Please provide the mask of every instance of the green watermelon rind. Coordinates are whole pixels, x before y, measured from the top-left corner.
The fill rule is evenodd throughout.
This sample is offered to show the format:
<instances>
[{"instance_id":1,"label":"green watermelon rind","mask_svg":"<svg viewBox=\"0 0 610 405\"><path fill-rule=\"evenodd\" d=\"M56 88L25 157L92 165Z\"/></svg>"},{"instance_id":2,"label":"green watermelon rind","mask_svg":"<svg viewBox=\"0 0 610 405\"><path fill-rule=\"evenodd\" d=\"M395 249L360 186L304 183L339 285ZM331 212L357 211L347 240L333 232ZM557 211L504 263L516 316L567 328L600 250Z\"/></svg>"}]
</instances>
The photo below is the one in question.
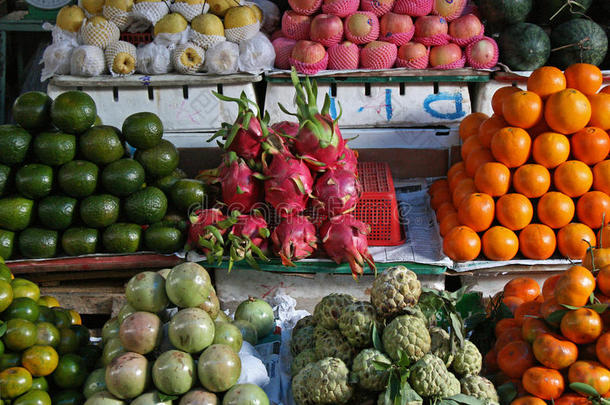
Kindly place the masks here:
<instances>
[{"instance_id":1,"label":"green watermelon rind","mask_svg":"<svg viewBox=\"0 0 610 405\"><path fill-rule=\"evenodd\" d=\"M512 70L517 71L531 71L545 65L548 60L551 53L551 40L544 30L535 24L527 23L518 23L507 28L502 34L498 42L500 50L501 61Z\"/></svg>"},{"instance_id":2,"label":"green watermelon rind","mask_svg":"<svg viewBox=\"0 0 610 405\"><path fill-rule=\"evenodd\" d=\"M587 19L572 19L554 28L551 33L551 41L553 49L552 61L554 65L560 68L566 68L570 65L576 63L587 63L600 66L604 60L608 49L608 38L603 28L596 23ZM557 49L572 44L576 44L585 39L582 47L578 46Z\"/></svg>"},{"instance_id":3,"label":"green watermelon rind","mask_svg":"<svg viewBox=\"0 0 610 405\"><path fill-rule=\"evenodd\" d=\"M481 14L487 21L490 25L499 26L503 26L510 25L525 21L532 9L533 5L533 0L479 0L479 10Z\"/></svg>"}]
</instances>

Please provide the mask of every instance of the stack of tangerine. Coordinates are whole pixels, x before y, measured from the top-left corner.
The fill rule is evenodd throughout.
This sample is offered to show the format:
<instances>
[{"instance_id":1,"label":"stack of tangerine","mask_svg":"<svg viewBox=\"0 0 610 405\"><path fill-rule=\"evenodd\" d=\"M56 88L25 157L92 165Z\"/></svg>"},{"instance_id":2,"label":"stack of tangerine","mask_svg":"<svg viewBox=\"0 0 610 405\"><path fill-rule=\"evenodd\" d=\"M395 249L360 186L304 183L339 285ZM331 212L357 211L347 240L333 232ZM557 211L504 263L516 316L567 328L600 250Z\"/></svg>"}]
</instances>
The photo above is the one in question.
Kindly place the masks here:
<instances>
[{"instance_id":1,"label":"stack of tangerine","mask_svg":"<svg viewBox=\"0 0 610 405\"><path fill-rule=\"evenodd\" d=\"M527 92L511 85L498 89L492 97L493 116L480 113L469 114L460 124L459 131L462 141L461 160L449 169L447 177L432 184L429 191L440 229L445 254L455 261L472 261L482 252L488 260L511 260L519 251L527 259L546 260L558 249L562 256L572 259L582 259L590 242L593 246L601 238L604 247L610 245L610 227L606 226L610 220L610 162L607 158L610 151L610 138L606 131L610 129L610 85L598 92L602 84L602 73L595 65L575 63L563 72L554 67L546 66L535 70L527 80Z\"/></svg>"}]
</instances>

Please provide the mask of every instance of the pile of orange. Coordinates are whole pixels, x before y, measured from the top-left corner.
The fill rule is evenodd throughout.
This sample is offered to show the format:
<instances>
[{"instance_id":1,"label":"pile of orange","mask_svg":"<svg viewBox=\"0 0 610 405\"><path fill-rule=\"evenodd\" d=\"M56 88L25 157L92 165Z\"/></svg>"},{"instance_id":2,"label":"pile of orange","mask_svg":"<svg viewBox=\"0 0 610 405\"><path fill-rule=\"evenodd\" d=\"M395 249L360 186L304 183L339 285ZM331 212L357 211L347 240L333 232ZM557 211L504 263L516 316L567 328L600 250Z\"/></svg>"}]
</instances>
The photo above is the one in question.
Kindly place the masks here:
<instances>
[{"instance_id":1,"label":"pile of orange","mask_svg":"<svg viewBox=\"0 0 610 405\"><path fill-rule=\"evenodd\" d=\"M497 373L497 382L501 383L511 381L515 384L520 396L510 405L545 405L545 401L553 400L555 405L592 405L591 396L610 398L610 312L603 304L610 302L610 266L603 267L595 276L591 269L581 266L573 266L561 274L550 277L544 283L542 289L534 279L524 277L513 279L504 286L503 302L511 309L513 317L500 320L495 327L495 344L485 357L485 365L488 373ZM587 384L586 388L573 383Z\"/></svg>"},{"instance_id":2,"label":"pile of orange","mask_svg":"<svg viewBox=\"0 0 610 405\"><path fill-rule=\"evenodd\" d=\"M528 79L526 91L513 86L502 87L494 93L491 103L494 114L490 117L482 113L473 113L464 118L459 127L462 160L449 168L446 178L432 184L429 191L443 241L444 253L456 262L474 260L482 253L489 260L510 260L519 253L526 258L536 260L549 259L557 249L562 256L577 260L584 256L589 242L595 246L597 231L610 221L610 136L610 85L601 90L602 73L595 65L575 64L564 70L545 66L534 71Z\"/></svg>"}]
</instances>

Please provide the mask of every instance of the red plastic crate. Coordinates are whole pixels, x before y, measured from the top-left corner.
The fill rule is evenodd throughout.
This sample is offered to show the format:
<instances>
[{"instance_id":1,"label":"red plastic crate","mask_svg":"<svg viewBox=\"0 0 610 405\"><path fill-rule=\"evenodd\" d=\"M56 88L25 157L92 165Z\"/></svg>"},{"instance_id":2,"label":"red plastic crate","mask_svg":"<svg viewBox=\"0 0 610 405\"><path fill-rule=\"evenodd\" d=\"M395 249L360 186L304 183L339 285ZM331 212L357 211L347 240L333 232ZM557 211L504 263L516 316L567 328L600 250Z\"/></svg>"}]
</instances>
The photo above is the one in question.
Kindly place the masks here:
<instances>
[{"instance_id":1,"label":"red plastic crate","mask_svg":"<svg viewBox=\"0 0 610 405\"><path fill-rule=\"evenodd\" d=\"M153 39L150 31L139 33L122 32L120 36L120 40L128 42L132 44L137 47L138 45L151 43Z\"/></svg>"}]
</instances>

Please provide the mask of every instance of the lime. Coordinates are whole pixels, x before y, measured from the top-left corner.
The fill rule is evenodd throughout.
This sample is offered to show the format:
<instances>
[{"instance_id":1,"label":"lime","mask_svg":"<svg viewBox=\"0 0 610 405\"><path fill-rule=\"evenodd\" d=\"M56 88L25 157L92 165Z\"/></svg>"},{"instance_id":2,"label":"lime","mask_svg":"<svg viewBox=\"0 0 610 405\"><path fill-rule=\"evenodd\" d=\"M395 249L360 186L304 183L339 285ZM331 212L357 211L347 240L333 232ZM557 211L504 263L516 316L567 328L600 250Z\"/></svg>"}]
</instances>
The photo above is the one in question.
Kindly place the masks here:
<instances>
[{"instance_id":1,"label":"lime","mask_svg":"<svg viewBox=\"0 0 610 405\"><path fill-rule=\"evenodd\" d=\"M131 221L141 225L146 224L150 224L161 221L167 210L168 203L165 194L159 189L155 187L147 187L127 197L124 204L125 214L127 218Z\"/></svg>"},{"instance_id":2,"label":"lime","mask_svg":"<svg viewBox=\"0 0 610 405\"><path fill-rule=\"evenodd\" d=\"M171 189L171 200L174 206L181 212L185 214L195 209L205 206L206 189L204 183L201 181L193 179L180 179L175 183Z\"/></svg>"},{"instance_id":3,"label":"lime","mask_svg":"<svg viewBox=\"0 0 610 405\"><path fill-rule=\"evenodd\" d=\"M39 311L39 315L37 319L37 322L44 323L50 323L54 324L56 319L54 311L50 308L45 306L39 305L38 304Z\"/></svg>"},{"instance_id":4,"label":"lime","mask_svg":"<svg viewBox=\"0 0 610 405\"><path fill-rule=\"evenodd\" d=\"M32 390L38 390L47 391L49 390L49 386L47 381L45 377L36 377L38 378L33 378L32 383Z\"/></svg>"},{"instance_id":5,"label":"lime","mask_svg":"<svg viewBox=\"0 0 610 405\"><path fill-rule=\"evenodd\" d=\"M58 365L52 376L56 385L61 388L79 388L87 377L86 366L80 356L73 354L67 354L60 357Z\"/></svg>"},{"instance_id":6,"label":"lime","mask_svg":"<svg viewBox=\"0 0 610 405\"><path fill-rule=\"evenodd\" d=\"M27 164L18 170L15 175L15 184L18 192L23 196L27 198L36 199L46 196L51 192L53 184L53 170L49 165L35 164Z\"/></svg>"},{"instance_id":7,"label":"lime","mask_svg":"<svg viewBox=\"0 0 610 405\"><path fill-rule=\"evenodd\" d=\"M132 159L121 159L110 164L103 170L101 178L104 188L111 194L121 197L127 196L142 188L145 181L145 172L140 163Z\"/></svg>"},{"instance_id":8,"label":"lime","mask_svg":"<svg viewBox=\"0 0 610 405\"><path fill-rule=\"evenodd\" d=\"M11 285L13 292L14 298L20 298L24 297L32 299L34 301L38 301L40 297L40 290L37 284L29 280L21 278L15 278L11 281Z\"/></svg>"},{"instance_id":9,"label":"lime","mask_svg":"<svg viewBox=\"0 0 610 405\"><path fill-rule=\"evenodd\" d=\"M128 143L136 148L145 150L155 147L160 141L163 135L163 125L160 119L156 114L148 112L141 112L130 115L123 123L122 131Z\"/></svg>"},{"instance_id":10,"label":"lime","mask_svg":"<svg viewBox=\"0 0 610 405\"><path fill-rule=\"evenodd\" d=\"M79 344L78 337L75 331L71 329L67 328L60 328L60 339L59 343L57 347L57 351L61 354L75 353L78 349Z\"/></svg>"},{"instance_id":11,"label":"lime","mask_svg":"<svg viewBox=\"0 0 610 405\"><path fill-rule=\"evenodd\" d=\"M119 217L119 211L120 201L117 197L107 194L96 195L90 196L81 201L80 208L80 214L83 221L88 227L95 228L101 228L106 227L116 222Z\"/></svg>"},{"instance_id":12,"label":"lime","mask_svg":"<svg viewBox=\"0 0 610 405\"><path fill-rule=\"evenodd\" d=\"M55 369L57 365L59 357L57 353L53 347L46 345L35 345L30 347L23 352L21 361L23 366L35 377L43 377L52 373Z\"/></svg>"},{"instance_id":13,"label":"lime","mask_svg":"<svg viewBox=\"0 0 610 405\"><path fill-rule=\"evenodd\" d=\"M57 174L58 182L59 186L63 192L72 197L79 198L85 197L91 195L96 189L99 170L97 166L90 162L80 160L76 160L67 163L60 168Z\"/></svg>"},{"instance_id":14,"label":"lime","mask_svg":"<svg viewBox=\"0 0 610 405\"><path fill-rule=\"evenodd\" d=\"M8 194L10 188L11 178L11 168L8 166L0 164L0 196L5 195L3 194Z\"/></svg>"},{"instance_id":15,"label":"lime","mask_svg":"<svg viewBox=\"0 0 610 405\"><path fill-rule=\"evenodd\" d=\"M16 399L12 403L12 405L52 405L51 399L48 393L43 390L32 389Z\"/></svg>"},{"instance_id":16,"label":"lime","mask_svg":"<svg viewBox=\"0 0 610 405\"><path fill-rule=\"evenodd\" d=\"M147 249L160 253L166 254L178 252L184 248L184 236L178 229L171 227L157 226L159 227L150 227L145 231L144 236L145 244Z\"/></svg>"},{"instance_id":17,"label":"lime","mask_svg":"<svg viewBox=\"0 0 610 405\"><path fill-rule=\"evenodd\" d=\"M13 301L14 297L13 294L13 290L10 283L4 280L0 280L0 312L2 312L8 308Z\"/></svg>"},{"instance_id":18,"label":"lime","mask_svg":"<svg viewBox=\"0 0 610 405\"><path fill-rule=\"evenodd\" d=\"M47 228L57 230L62 230L67 228L73 223L77 200L73 198L65 196L59 196L53 195L43 198L38 205L38 217L40 222Z\"/></svg>"},{"instance_id":19,"label":"lime","mask_svg":"<svg viewBox=\"0 0 610 405\"><path fill-rule=\"evenodd\" d=\"M0 228L1 228L11 231L19 231L28 227L33 219L33 208L34 202L31 200L19 197L9 197L0 199Z\"/></svg>"},{"instance_id":20,"label":"lime","mask_svg":"<svg viewBox=\"0 0 610 405\"><path fill-rule=\"evenodd\" d=\"M76 138L74 135L57 132L42 132L34 138L33 145L34 153L41 163L48 165L55 166L62 165L73 160L76 154Z\"/></svg>"},{"instance_id":21,"label":"lime","mask_svg":"<svg viewBox=\"0 0 610 405\"><path fill-rule=\"evenodd\" d=\"M51 308L55 315L55 324L60 330L64 328L69 328L71 325L71 318L69 314L65 309L59 307L58 307Z\"/></svg>"},{"instance_id":22,"label":"lime","mask_svg":"<svg viewBox=\"0 0 610 405\"><path fill-rule=\"evenodd\" d=\"M16 367L20 365L21 363L21 354L19 353L10 352L6 352L1 355L0 356L0 370L4 370L9 368L12 367Z\"/></svg>"},{"instance_id":23,"label":"lime","mask_svg":"<svg viewBox=\"0 0 610 405\"><path fill-rule=\"evenodd\" d=\"M18 298L14 298L12 302L6 310L2 313L4 320L19 319L24 319L35 323L38 319L40 312L39 306L35 301L30 298L24 297L20 297Z\"/></svg>"},{"instance_id":24,"label":"lime","mask_svg":"<svg viewBox=\"0 0 610 405\"><path fill-rule=\"evenodd\" d=\"M31 389L32 381L32 376L25 368L19 367L11 367L0 372L0 397L4 399L10 399L15 398L25 393Z\"/></svg>"},{"instance_id":25,"label":"lime","mask_svg":"<svg viewBox=\"0 0 610 405\"><path fill-rule=\"evenodd\" d=\"M39 296L41 297L37 300L37 304L40 306L45 306L50 308L53 307L59 307L60 305L58 301L55 297L47 295L43 296Z\"/></svg>"},{"instance_id":26,"label":"lime","mask_svg":"<svg viewBox=\"0 0 610 405\"><path fill-rule=\"evenodd\" d=\"M153 185L161 189L166 195L170 194L172 186L179 180L187 177L186 173L182 169L178 168L173 171L173 172L166 176L159 178Z\"/></svg>"},{"instance_id":27,"label":"lime","mask_svg":"<svg viewBox=\"0 0 610 405\"><path fill-rule=\"evenodd\" d=\"M10 166L13 166L24 161L27 155L30 145L32 137L27 131L20 127L15 125L0 125L0 163Z\"/></svg>"},{"instance_id":28,"label":"lime","mask_svg":"<svg viewBox=\"0 0 610 405\"><path fill-rule=\"evenodd\" d=\"M71 134L79 134L84 132L92 126L95 121L97 112L94 100L87 94L81 91L68 91L58 96L52 103L50 113L53 124L61 130Z\"/></svg>"},{"instance_id":29,"label":"lime","mask_svg":"<svg viewBox=\"0 0 610 405\"><path fill-rule=\"evenodd\" d=\"M12 108L12 114L13 118L19 125L27 130L32 130L34 131L42 129L46 127L50 124L50 109L52 104L52 100L46 93L37 91L31 91L22 94L14 101Z\"/></svg>"},{"instance_id":30,"label":"lime","mask_svg":"<svg viewBox=\"0 0 610 405\"><path fill-rule=\"evenodd\" d=\"M15 236L14 232L8 231L9 230L0 229L0 258L6 259L6 260L10 259L13 253L14 249L14 242Z\"/></svg>"},{"instance_id":31,"label":"lime","mask_svg":"<svg viewBox=\"0 0 610 405\"><path fill-rule=\"evenodd\" d=\"M179 161L179 153L175 146L170 142L166 140L161 140L158 145L152 148L144 150L138 149L135 154L135 159L142 164L147 174L155 178L163 177L170 174L178 167Z\"/></svg>"},{"instance_id":32,"label":"lime","mask_svg":"<svg viewBox=\"0 0 610 405\"><path fill-rule=\"evenodd\" d=\"M37 336L37 328L34 323L24 319L11 319L6 323L7 329L3 339L7 349L13 351L18 352L26 349L36 344Z\"/></svg>"},{"instance_id":33,"label":"lime","mask_svg":"<svg viewBox=\"0 0 610 405\"><path fill-rule=\"evenodd\" d=\"M35 259L55 257L57 251L58 235L57 231L38 228L27 228L20 233L18 239L19 250L24 257Z\"/></svg>"},{"instance_id":34,"label":"lime","mask_svg":"<svg viewBox=\"0 0 610 405\"><path fill-rule=\"evenodd\" d=\"M37 336L36 345L45 345L53 347L57 347L60 342L60 331L54 324L47 322L40 322L36 324L37 328Z\"/></svg>"},{"instance_id":35,"label":"lime","mask_svg":"<svg viewBox=\"0 0 610 405\"><path fill-rule=\"evenodd\" d=\"M85 159L90 161L99 165L106 165L121 158L124 154L124 150L123 145L119 137L113 127L107 126L96 126L91 128L81 135L79 141L79 148L81 153Z\"/></svg>"},{"instance_id":36,"label":"lime","mask_svg":"<svg viewBox=\"0 0 610 405\"><path fill-rule=\"evenodd\" d=\"M134 253L139 249L142 230L140 226L136 224L126 223L116 223L111 225L104 230L103 237L103 244L106 251L112 253Z\"/></svg>"},{"instance_id":37,"label":"lime","mask_svg":"<svg viewBox=\"0 0 610 405\"><path fill-rule=\"evenodd\" d=\"M98 230L93 228L70 228L65 231L62 236L62 248L65 253L71 256L75 256L93 254L98 250L99 239Z\"/></svg>"},{"instance_id":38,"label":"lime","mask_svg":"<svg viewBox=\"0 0 610 405\"><path fill-rule=\"evenodd\" d=\"M9 283L13 280L14 276L13 277L12 273L8 267L4 264L3 260L0 260L0 280L5 281Z\"/></svg>"}]
</instances>

